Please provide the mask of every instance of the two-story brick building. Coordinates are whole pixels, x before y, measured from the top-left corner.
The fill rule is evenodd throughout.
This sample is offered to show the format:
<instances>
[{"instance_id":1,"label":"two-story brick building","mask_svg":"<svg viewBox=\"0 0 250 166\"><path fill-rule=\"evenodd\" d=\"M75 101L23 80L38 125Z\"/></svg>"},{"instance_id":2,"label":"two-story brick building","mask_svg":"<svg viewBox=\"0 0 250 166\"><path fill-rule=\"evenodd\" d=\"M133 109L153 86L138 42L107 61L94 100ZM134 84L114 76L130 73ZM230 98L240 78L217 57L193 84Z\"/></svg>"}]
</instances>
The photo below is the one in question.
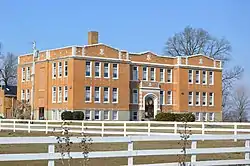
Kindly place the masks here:
<instances>
[{"instance_id":1,"label":"two-story brick building","mask_svg":"<svg viewBox=\"0 0 250 166\"><path fill-rule=\"evenodd\" d=\"M18 69L18 89L17 94L19 100L30 100L34 110L34 118L38 119L43 116L47 119L60 119L60 114L64 111L83 111L87 120L138 120L154 118L156 114L162 111L167 112L191 112L195 114L197 121L203 120L208 121L221 120L222 112L221 106L222 102L222 67L220 61L203 55L196 55L184 57L175 57L161 56L149 51L138 53L132 53L124 50L120 50L104 44L98 43L98 32L88 32L88 45L80 46L72 46L41 51L37 57L31 53L19 56Z\"/></svg>"}]
</instances>

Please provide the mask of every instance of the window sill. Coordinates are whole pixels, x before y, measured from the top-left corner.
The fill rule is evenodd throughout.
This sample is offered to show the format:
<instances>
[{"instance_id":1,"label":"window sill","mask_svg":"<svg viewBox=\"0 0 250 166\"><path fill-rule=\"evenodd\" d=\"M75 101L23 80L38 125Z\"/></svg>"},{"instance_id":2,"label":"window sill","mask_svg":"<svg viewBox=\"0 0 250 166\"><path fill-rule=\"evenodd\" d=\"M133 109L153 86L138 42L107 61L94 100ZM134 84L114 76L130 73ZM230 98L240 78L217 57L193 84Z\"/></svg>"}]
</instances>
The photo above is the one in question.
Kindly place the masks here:
<instances>
[{"instance_id":1,"label":"window sill","mask_svg":"<svg viewBox=\"0 0 250 166\"><path fill-rule=\"evenodd\" d=\"M85 103L91 103L91 101L85 101Z\"/></svg>"},{"instance_id":2,"label":"window sill","mask_svg":"<svg viewBox=\"0 0 250 166\"><path fill-rule=\"evenodd\" d=\"M94 103L100 104L100 101L94 101Z\"/></svg>"}]
</instances>

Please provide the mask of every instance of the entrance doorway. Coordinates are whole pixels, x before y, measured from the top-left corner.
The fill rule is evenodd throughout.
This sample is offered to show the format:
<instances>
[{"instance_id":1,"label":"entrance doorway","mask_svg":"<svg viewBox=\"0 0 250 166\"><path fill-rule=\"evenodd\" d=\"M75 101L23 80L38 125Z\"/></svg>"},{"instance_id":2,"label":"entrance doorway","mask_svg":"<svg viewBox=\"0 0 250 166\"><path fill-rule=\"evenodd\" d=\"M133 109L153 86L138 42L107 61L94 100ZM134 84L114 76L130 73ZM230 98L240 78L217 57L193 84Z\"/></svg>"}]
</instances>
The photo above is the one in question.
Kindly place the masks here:
<instances>
[{"instance_id":1,"label":"entrance doorway","mask_svg":"<svg viewBox=\"0 0 250 166\"><path fill-rule=\"evenodd\" d=\"M148 96L145 100L145 118L148 119L153 119L154 117L154 101L152 97Z\"/></svg>"},{"instance_id":2,"label":"entrance doorway","mask_svg":"<svg viewBox=\"0 0 250 166\"><path fill-rule=\"evenodd\" d=\"M44 120L45 119L44 114L44 107L39 107L39 120Z\"/></svg>"}]
</instances>

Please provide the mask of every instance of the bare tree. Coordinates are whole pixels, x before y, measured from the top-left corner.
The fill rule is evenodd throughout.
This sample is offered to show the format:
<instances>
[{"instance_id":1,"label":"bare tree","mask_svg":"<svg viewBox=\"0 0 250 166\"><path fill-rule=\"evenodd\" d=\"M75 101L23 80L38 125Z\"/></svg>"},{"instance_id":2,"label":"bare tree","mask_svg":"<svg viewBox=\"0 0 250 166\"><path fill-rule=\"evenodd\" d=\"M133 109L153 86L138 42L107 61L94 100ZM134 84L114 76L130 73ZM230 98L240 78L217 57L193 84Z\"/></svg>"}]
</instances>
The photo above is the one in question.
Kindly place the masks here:
<instances>
[{"instance_id":1,"label":"bare tree","mask_svg":"<svg viewBox=\"0 0 250 166\"><path fill-rule=\"evenodd\" d=\"M14 107L13 116L14 118L19 119L30 119L31 115L31 108L30 104L26 101L16 101L16 103Z\"/></svg>"}]
</instances>

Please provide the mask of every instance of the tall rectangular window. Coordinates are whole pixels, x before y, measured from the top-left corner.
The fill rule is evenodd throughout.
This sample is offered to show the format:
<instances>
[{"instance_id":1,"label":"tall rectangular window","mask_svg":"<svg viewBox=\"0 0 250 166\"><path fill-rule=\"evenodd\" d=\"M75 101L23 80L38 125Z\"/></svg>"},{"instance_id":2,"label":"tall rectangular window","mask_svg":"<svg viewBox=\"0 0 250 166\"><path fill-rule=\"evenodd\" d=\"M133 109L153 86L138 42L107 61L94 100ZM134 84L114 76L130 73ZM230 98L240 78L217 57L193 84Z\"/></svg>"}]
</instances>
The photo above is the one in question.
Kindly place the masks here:
<instances>
[{"instance_id":1,"label":"tall rectangular window","mask_svg":"<svg viewBox=\"0 0 250 166\"><path fill-rule=\"evenodd\" d=\"M207 84L207 71L203 71L202 74L202 82L203 84Z\"/></svg>"},{"instance_id":2,"label":"tall rectangular window","mask_svg":"<svg viewBox=\"0 0 250 166\"><path fill-rule=\"evenodd\" d=\"M26 78L27 81L31 80L30 79L30 67L27 67Z\"/></svg>"},{"instance_id":3,"label":"tall rectangular window","mask_svg":"<svg viewBox=\"0 0 250 166\"><path fill-rule=\"evenodd\" d=\"M165 82L165 70L161 68L160 71L160 82Z\"/></svg>"},{"instance_id":4,"label":"tall rectangular window","mask_svg":"<svg viewBox=\"0 0 250 166\"><path fill-rule=\"evenodd\" d=\"M52 78L55 79L56 77L56 63L54 63L56 62L52 63Z\"/></svg>"},{"instance_id":5,"label":"tall rectangular window","mask_svg":"<svg viewBox=\"0 0 250 166\"><path fill-rule=\"evenodd\" d=\"M196 106L199 106L200 104L200 92L196 92Z\"/></svg>"},{"instance_id":6,"label":"tall rectangular window","mask_svg":"<svg viewBox=\"0 0 250 166\"><path fill-rule=\"evenodd\" d=\"M100 102L100 87L95 87L95 90L94 99L95 97L94 101L98 103Z\"/></svg>"},{"instance_id":7,"label":"tall rectangular window","mask_svg":"<svg viewBox=\"0 0 250 166\"><path fill-rule=\"evenodd\" d=\"M25 100L25 90L22 90L21 93L21 99L22 101Z\"/></svg>"},{"instance_id":8,"label":"tall rectangular window","mask_svg":"<svg viewBox=\"0 0 250 166\"><path fill-rule=\"evenodd\" d=\"M146 80L147 82L148 78L148 68L147 67L143 67L143 80Z\"/></svg>"},{"instance_id":9,"label":"tall rectangular window","mask_svg":"<svg viewBox=\"0 0 250 166\"><path fill-rule=\"evenodd\" d=\"M95 120L100 120L100 111L99 110L95 110L94 114L95 112Z\"/></svg>"},{"instance_id":10,"label":"tall rectangular window","mask_svg":"<svg viewBox=\"0 0 250 166\"><path fill-rule=\"evenodd\" d=\"M209 71L209 85L213 85L214 83L214 72L213 71Z\"/></svg>"},{"instance_id":11,"label":"tall rectangular window","mask_svg":"<svg viewBox=\"0 0 250 166\"><path fill-rule=\"evenodd\" d=\"M137 89L133 89L133 95L132 100L133 98L133 103L136 104L138 103L138 90Z\"/></svg>"},{"instance_id":12,"label":"tall rectangular window","mask_svg":"<svg viewBox=\"0 0 250 166\"><path fill-rule=\"evenodd\" d=\"M112 111L112 120L118 120L118 111Z\"/></svg>"},{"instance_id":13,"label":"tall rectangular window","mask_svg":"<svg viewBox=\"0 0 250 166\"><path fill-rule=\"evenodd\" d=\"M133 66L133 80L138 80L138 67L137 66Z\"/></svg>"},{"instance_id":14,"label":"tall rectangular window","mask_svg":"<svg viewBox=\"0 0 250 166\"><path fill-rule=\"evenodd\" d=\"M26 81L25 80L25 68L22 68L22 82Z\"/></svg>"},{"instance_id":15,"label":"tall rectangular window","mask_svg":"<svg viewBox=\"0 0 250 166\"><path fill-rule=\"evenodd\" d=\"M214 121L214 113L209 113L209 121Z\"/></svg>"},{"instance_id":16,"label":"tall rectangular window","mask_svg":"<svg viewBox=\"0 0 250 166\"><path fill-rule=\"evenodd\" d=\"M52 88L52 103L56 103L56 87L54 85Z\"/></svg>"},{"instance_id":17,"label":"tall rectangular window","mask_svg":"<svg viewBox=\"0 0 250 166\"><path fill-rule=\"evenodd\" d=\"M117 103L118 101L118 88L113 88L112 93L112 101L113 103Z\"/></svg>"},{"instance_id":18,"label":"tall rectangular window","mask_svg":"<svg viewBox=\"0 0 250 166\"><path fill-rule=\"evenodd\" d=\"M134 111L132 115L133 117L133 119L134 121L138 120L138 112L136 111Z\"/></svg>"},{"instance_id":19,"label":"tall rectangular window","mask_svg":"<svg viewBox=\"0 0 250 166\"><path fill-rule=\"evenodd\" d=\"M118 64L113 64L113 72L112 76L113 74L113 79L117 79L118 77Z\"/></svg>"},{"instance_id":20,"label":"tall rectangular window","mask_svg":"<svg viewBox=\"0 0 250 166\"><path fill-rule=\"evenodd\" d=\"M192 106L193 104L193 92L189 92L189 98L188 96L189 105Z\"/></svg>"},{"instance_id":21,"label":"tall rectangular window","mask_svg":"<svg viewBox=\"0 0 250 166\"><path fill-rule=\"evenodd\" d=\"M104 113L104 120L109 120L109 111L105 110Z\"/></svg>"},{"instance_id":22,"label":"tall rectangular window","mask_svg":"<svg viewBox=\"0 0 250 166\"><path fill-rule=\"evenodd\" d=\"M85 120L90 120L91 118L91 111L90 110L86 110L85 113Z\"/></svg>"},{"instance_id":23,"label":"tall rectangular window","mask_svg":"<svg viewBox=\"0 0 250 166\"><path fill-rule=\"evenodd\" d=\"M198 112L196 112L195 115L195 121L200 121L201 120L200 115L202 115Z\"/></svg>"},{"instance_id":24,"label":"tall rectangular window","mask_svg":"<svg viewBox=\"0 0 250 166\"><path fill-rule=\"evenodd\" d=\"M26 101L29 102L30 102L30 90L28 88L26 91Z\"/></svg>"},{"instance_id":25,"label":"tall rectangular window","mask_svg":"<svg viewBox=\"0 0 250 166\"><path fill-rule=\"evenodd\" d=\"M95 77L98 77L99 79L100 75L100 62L95 62Z\"/></svg>"},{"instance_id":26,"label":"tall rectangular window","mask_svg":"<svg viewBox=\"0 0 250 166\"><path fill-rule=\"evenodd\" d=\"M108 87L104 87L104 102L107 103L109 102L109 88Z\"/></svg>"},{"instance_id":27,"label":"tall rectangular window","mask_svg":"<svg viewBox=\"0 0 250 166\"><path fill-rule=\"evenodd\" d=\"M207 94L208 93L204 92L202 94L202 104L203 106L207 106Z\"/></svg>"},{"instance_id":28,"label":"tall rectangular window","mask_svg":"<svg viewBox=\"0 0 250 166\"><path fill-rule=\"evenodd\" d=\"M200 71L198 69L196 72L196 84L200 84Z\"/></svg>"},{"instance_id":29,"label":"tall rectangular window","mask_svg":"<svg viewBox=\"0 0 250 166\"><path fill-rule=\"evenodd\" d=\"M167 105L172 105L172 91L168 91L167 94Z\"/></svg>"},{"instance_id":30,"label":"tall rectangular window","mask_svg":"<svg viewBox=\"0 0 250 166\"><path fill-rule=\"evenodd\" d=\"M64 102L67 102L68 100L68 87L66 86L64 86Z\"/></svg>"},{"instance_id":31,"label":"tall rectangular window","mask_svg":"<svg viewBox=\"0 0 250 166\"><path fill-rule=\"evenodd\" d=\"M85 88L85 102L91 102L91 87L87 86Z\"/></svg>"},{"instance_id":32,"label":"tall rectangular window","mask_svg":"<svg viewBox=\"0 0 250 166\"><path fill-rule=\"evenodd\" d=\"M64 77L67 77L68 75L68 61L64 61Z\"/></svg>"},{"instance_id":33,"label":"tall rectangular window","mask_svg":"<svg viewBox=\"0 0 250 166\"><path fill-rule=\"evenodd\" d=\"M209 93L209 106L214 106L214 93Z\"/></svg>"},{"instance_id":34,"label":"tall rectangular window","mask_svg":"<svg viewBox=\"0 0 250 166\"><path fill-rule=\"evenodd\" d=\"M172 83L172 69L168 69L167 72L167 81L168 83Z\"/></svg>"},{"instance_id":35,"label":"tall rectangular window","mask_svg":"<svg viewBox=\"0 0 250 166\"><path fill-rule=\"evenodd\" d=\"M58 77L61 77L62 75L62 62L58 62Z\"/></svg>"},{"instance_id":36,"label":"tall rectangular window","mask_svg":"<svg viewBox=\"0 0 250 166\"><path fill-rule=\"evenodd\" d=\"M160 91L160 104L163 105L165 104L165 96L164 91Z\"/></svg>"},{"instance_id":37,"label":"tall rectangular window","mask_svg":"<svg viewBox=\"0 0 250 166\"><path fill-rule=\"evenodd\" d=\"M109 78L109 71L110 71L109 67L109 63L104 63L104 78Z\"/></svg>"},{"instance_id":38,"label":"tall rectangular window","mask_svg":"<svg viewBox=\"0 0 250 166\"><path fill-rule=\"evenodd\" d=\"M193 70L189 70L188 77L190 85L191 84L193 83Z\"/></svg>"},{"instance_id":39,"label":"tall rectangular window","mask_svg":"<svg viewBox=\"0 0 250 166\"><path fill-rule=\"evenodd\" d=\"M91 72L92 74L91 69L91 62L90 61L86 61L85 66L86 69L85 74L86 77L91 77Z\"/></svg>"},{"instance_id":40,"label":"tall rectangular window","mask_svg":"<svg viewBox=\"0 0 250 166\"><path fill-rule=\"evenodd\" d=\"M155 68L151 68L150 71L150 79L151 81L155 81Z\"/></svg>"},{"instance_id":41,"label":"tall rectangular window","mask_svg":"<svg viewBox=\"0 0 250 166\"><path fill-rule=\"evenodd\" d=\"M207 114L208 113L204 112L202 114L202 119L203 121L207 121Z\"/></svg>"},{"instance_id":42,"label":"tall rectangular window","mask_svg":"<svg viewBox=\"0 0 250 166\"><path fill-rule=\"evenodd\" d=\"M58 103L61 103L62 101L62 87L58 87Z\"/></svg>"}]
</instances>

